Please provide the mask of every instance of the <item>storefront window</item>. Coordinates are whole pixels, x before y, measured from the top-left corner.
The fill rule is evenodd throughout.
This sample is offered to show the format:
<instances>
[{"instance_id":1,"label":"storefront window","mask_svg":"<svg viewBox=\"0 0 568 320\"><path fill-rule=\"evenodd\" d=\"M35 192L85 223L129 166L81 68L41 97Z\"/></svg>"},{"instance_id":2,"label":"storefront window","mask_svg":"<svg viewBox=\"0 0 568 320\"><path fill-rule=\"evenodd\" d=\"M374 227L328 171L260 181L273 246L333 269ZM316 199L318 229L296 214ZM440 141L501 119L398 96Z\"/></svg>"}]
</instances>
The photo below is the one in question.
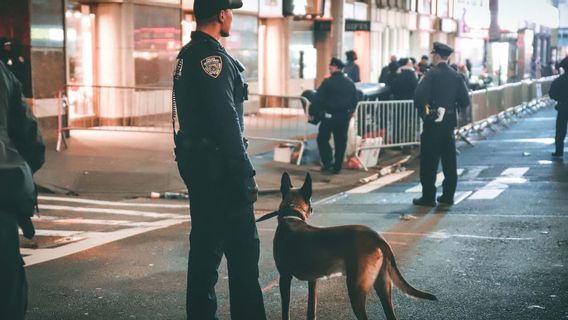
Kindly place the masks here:
<instances>
[{"instance_id":1,"label":"storefront window","mask_svg":"<svg viewBox=\"0 0 568 320\"><path fill-rule=\"evenodd\" d=\"M317 53L313 45L313 31L291 31L289 54L290 56L290 77L293 79L315 79L316 75L316 71Z\"/></svg>"},{"instance_id":2,"label":"storefront window","mask_svg":"<svg viewBox=\"0 0 568 320\"><path fill-rule=\"evenodd\" d=\"M449 0L438 0L437 16L442 17L449 17L450 11L449 4Z\"/></svg>"},{"instance_id":3,"label":"storefront window","mask_svg":"<svg viewBox=\"0 0 568 320\"><path fill-rule=\"evenodd\" d=\"M181 47L181 39L182 35L180 14L179 9L139 5L134 6L134 40L135 82L137 86L171 86L171 76L175 63L175 59Z\"/></svg>"},{"instance_id":4,"label":"storefront window","mask_svg":"<svg viewBox=\"0 0 568 320\"><path fill-rule=\"evenodd\" d=\"M418 12L424 14L431 14L432 12L432 2L435 0L418 0Z\"/></svg>"},{"instance_id":5,"label":"storefront window","mask_svg":"<svg viewBox=\"0 0 568 320\"><path fill-rule=\"evenodd\" d=\"M233 57L241 62L245 66L245 70L244 74L248 81L253 81L258 80L258 20L256 16L241 15L234 13L233 23L230 37L222 39L223 45L226 49Z\"/></svg>"}]
</instances>

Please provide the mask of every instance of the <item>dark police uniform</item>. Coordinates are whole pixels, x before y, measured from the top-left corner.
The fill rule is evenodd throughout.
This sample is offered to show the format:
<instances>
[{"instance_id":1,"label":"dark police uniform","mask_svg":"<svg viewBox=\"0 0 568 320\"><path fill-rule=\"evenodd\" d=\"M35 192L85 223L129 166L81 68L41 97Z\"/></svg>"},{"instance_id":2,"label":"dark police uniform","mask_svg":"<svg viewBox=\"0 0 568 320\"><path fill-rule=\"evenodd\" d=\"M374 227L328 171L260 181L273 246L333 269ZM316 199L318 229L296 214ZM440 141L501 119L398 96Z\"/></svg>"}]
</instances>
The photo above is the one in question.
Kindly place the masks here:
<instances>
[{"instance_id":1,"label":"dark police uniform","mask_svg":"<svg viewBox=\"0 0 568 320\"><path fill-rule=\"evenodd\" d=\"M443 186L443 194L438 200L443 203L452 204L457 184L456 152L454 130L457 125L457 109L464 109L470 105L468 90L462 76L443 62L433 67L422 79L418 85L414 98L414 105L423 116L423 130L421 138L420 175L422 187L422 198L415 199L414 203L420 205L435 205L436 188L435 183L439 163L441 159L444 177ZM430 105L432 114L435 114L437 108L444 108L445 112L441 121L437 121L432 117L425 115L423 111L426 105ZM443 56L449 56L453 51L450 47L437 41L434 45L434 51Z\"/></svg>"},{"instance_id":2,"label":"dark police uniform","mask_svg":"<svg viewBox=\"0 0 568 320\"><path fill-rule=\"evenodd\" d=\"M34 233L33 225L31 221L37 196L33 182L32 173L38 170L44 163L45 148L37 122L30 109L23 99L21 84L2 62L0 62L0 319L11 319L15 320L24 319L27 306L27 284L23 262L19 249L18 224L21 228L25 237L32 238Z\"/></svg>"},{"instance_id":3,"label":"dark police uniform","mask_svg":"<svg viewBox=\"0 0 568 320\"><path fill-rule=\"evenodd\" d=\"M187 294L187 318L200 320L216 319L217 302L214 287L218 279L218 268L224 253L227 260L229 278L231 319L266 319L262 294L258 281L259 241L253 209L258 190L254 178L255 172L246 151L246 141L243 137L244 124L243 117L243 104L247 97L247 85L242 74L244 67L229 55L217 40L203 32L196 31L191 33L191 41L179 52L174 78L174 99L178 109L180 130L176 135L176 158L180 174L188 188L192 223L188 267ZM195 7L215 5L211 0L195 1Z\"/></svg>"},{"instance_id":4,"label":"dark police uniform","mask_svg":"<svg viewBox=\"0 0 568 320\"><path fill-rule=\"evenodd\" d=\"M551 85L549 93L550 97L558 102L555 108L558 112L556 120L555 148L555 152L551 156L558 157L563 157L564 153L564 142L567 133L568 117L568 90L567 92L568 84L568 58L564 58L558 66L564 69L564 74L554 80Z\"/></svg>"},{"instance_id":5,"label":"dark police uniform","mask_svg":"<svg viewBox=\"0 0 568 320\"><path fill-rule=\"evenodd\" d=\"M322 82L314 98L315 103L323 107L327 115L322 118L317 138L317 142L323 167L326 170L333 170L334 173L339 173L341 169L347 144L348 126L353 113L357 104L357 93L355 85L352 80L345 75L342 71L336 71ZM335 150L333 169L332 166L332 151L329 142L332 133L333 134ZM330 65L335 65L341 69L344 67L343 63L338 58L332 58Z\"/></svg>"}]
</instances>

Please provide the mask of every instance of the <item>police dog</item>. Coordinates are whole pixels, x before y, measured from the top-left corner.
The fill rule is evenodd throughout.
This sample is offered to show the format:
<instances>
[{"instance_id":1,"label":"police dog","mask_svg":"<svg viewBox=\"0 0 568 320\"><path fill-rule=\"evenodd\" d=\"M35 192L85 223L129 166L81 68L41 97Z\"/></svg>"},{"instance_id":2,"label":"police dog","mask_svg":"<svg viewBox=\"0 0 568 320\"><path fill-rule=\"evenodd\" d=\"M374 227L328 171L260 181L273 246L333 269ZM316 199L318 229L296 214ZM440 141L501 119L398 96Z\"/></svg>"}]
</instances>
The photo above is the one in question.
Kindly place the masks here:
<instances>
[{"instance_id":1,"label":"police dog","mask_svg":"<svg viewBox=\"0 0 568 320\"><path fill-rule=\"evenodd\" d=\"M308 172L302 187L293 189L288 173L283 173L281 180L282 201L278 210L256 220L261 221L278 216L278 224L273 243L273 250L276 266L280 274L279 284L282 302L282 319L289 319L289 309L291 280L293 276L300 280L309 281L308 319L316 319L316 299L317 279L339 273L346 276L348 292L353 311L359 320L368 319L365 306L367 294L373 286L380 299L387 319L391 320L396 319L391 293L393 283L403 292L414 297L431 300L438 300L435 296L412 287L403 277L397 267L393 252L389 244L378 233L363 225L352 225L324 228L313 227L307 223L312 211L310 200L312 193L312 181Z\"/></svg>"}]
</instances>

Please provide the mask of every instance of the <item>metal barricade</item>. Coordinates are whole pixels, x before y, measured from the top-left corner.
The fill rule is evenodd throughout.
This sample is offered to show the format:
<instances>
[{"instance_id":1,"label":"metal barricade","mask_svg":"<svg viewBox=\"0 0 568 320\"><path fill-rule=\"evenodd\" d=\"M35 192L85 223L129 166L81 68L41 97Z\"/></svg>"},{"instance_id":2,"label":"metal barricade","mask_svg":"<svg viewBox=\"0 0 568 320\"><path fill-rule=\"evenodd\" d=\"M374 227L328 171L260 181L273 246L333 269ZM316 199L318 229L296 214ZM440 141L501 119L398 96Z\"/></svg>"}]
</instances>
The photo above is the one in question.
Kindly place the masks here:
<instances>
[{"instance_id":1,"label":"metal barricade","mask_svg":"<svg viewBox=\"0 0 568 320\"><path fill-rule=\"evenodd\" d=\"M263 141L268 143L254 145L251 153L259 153L271 150L279 143L288 143L293 145L298 151L295 163L300 165L302 156L305 148L304 143L309 137L314 137L317 132L317 127L308 125L308 113L310 102L304 97L296 96L263 95L261 94L251 93L248 100L245 104L245 135L247 139L255 141Z\"/></svg>"},{"instance_id":2,"label":"metal barricade","mask_svg":"<svg viewBox=\"0 0 568 320\"><path fill-rule=\"evenodd\" d=\"M404 100L400 101L363 101L358 103L354 116L355 120L355 141L350 142L355 145L355 156L364 169L367 168L358 156L361 150L377 149L388 147L416 145L420 145L420 133L422 129L422 124L418 112L415 108L412 100ZM375 139L381 137L382 143L378 145L364 147L366 139Z\"/></svg>"}]
</instances>

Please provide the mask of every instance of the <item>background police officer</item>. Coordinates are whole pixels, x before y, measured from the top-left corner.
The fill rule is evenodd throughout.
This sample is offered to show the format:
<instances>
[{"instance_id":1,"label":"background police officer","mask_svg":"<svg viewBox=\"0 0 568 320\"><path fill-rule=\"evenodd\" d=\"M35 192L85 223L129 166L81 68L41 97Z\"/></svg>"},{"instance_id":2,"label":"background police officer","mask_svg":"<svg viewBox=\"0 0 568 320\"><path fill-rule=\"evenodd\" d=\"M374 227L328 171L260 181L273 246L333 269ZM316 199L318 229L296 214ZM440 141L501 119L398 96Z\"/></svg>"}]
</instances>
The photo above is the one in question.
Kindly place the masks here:
<instances>
[{"instance_id":1,"label":"background police officer","mask_svg":"<svg viewBox=\"0 0 568 320\"><path fill-rule=\"evenodd\" d=\"M435 183L438 166L441 159L444 177L442 194L437 200L442 204L452 205L457 184L456 151L454 130L457 125L457 109L464 109L471 104L466 86L462 77L447 64L453 49L443 43L435 42L433 46L432 57L433 67L422 79L417 87L414 99L415 107L419 109L423 119L423 131L421 135L420 178L422 186L422 197L412 200L415 205L436 206L436 189Z\"/></svg>"},{"instance_id":2,"label":"background police officer","mask_svg":"<svg viewBox=\"0 0 568 320\"><path fill-rule=\"evenodd\" d=\"M45 147L35 118L23 98L21 84L0 60L0 319L7 319L18 320L23 319L27 308L27 283L21 255L19 249L18 224L21 228L25 237L31 239L35 232L31 220L37 200L37 195L33 181L32 173L38 170L44 163Z\"/></svg>"},{"instance_id":3,"label":"background police officer","mask_svg":"<svg viewBox=\"0 0 568 320\"><path fill-rule=\"evenodd\" d=\"M357 104L357 92L353 81L342 72L344 65L340 59L336 58L332 58L329 65L329 69L331 76L325 79L320 85L314 98L314 103L319 105L326 112L320 123L317 139L317 143L322 163L322 171L329 171L336 174L340 172L347 144L347 136L349 123ZM332 133L333 134L335 150L334 161L332 163L332 151L329 142Z\"/></svg>"},{"instance_id":4,"label":"background police officer","mask_svg":"<svg viewBox=\"0 0 568 320\"><path fill-rule=\"evenodd\" d=\"M243 138L243 103L247 96L247 86L242 75L244 67L227 53L218 41L222 37L229 37L233 16L232 9L243 7L241 0L194 0L194 12L197 22L197 31L191 33L191 41L179 52L174 78L174 101L178 107L180 130L176 135L176 159L180 173L189 191L190 211L192 222L188 268L187 291L187 314L189 319L203 320L216 319L217 301L214 288L218 277L218 268L224 253L227 259L229 278L231 319L266 319L262 294L258 280L259 241L253 209L258 190L254 178L255 172L246 151L246 142Z\"/></svg>"}]
</instances>

